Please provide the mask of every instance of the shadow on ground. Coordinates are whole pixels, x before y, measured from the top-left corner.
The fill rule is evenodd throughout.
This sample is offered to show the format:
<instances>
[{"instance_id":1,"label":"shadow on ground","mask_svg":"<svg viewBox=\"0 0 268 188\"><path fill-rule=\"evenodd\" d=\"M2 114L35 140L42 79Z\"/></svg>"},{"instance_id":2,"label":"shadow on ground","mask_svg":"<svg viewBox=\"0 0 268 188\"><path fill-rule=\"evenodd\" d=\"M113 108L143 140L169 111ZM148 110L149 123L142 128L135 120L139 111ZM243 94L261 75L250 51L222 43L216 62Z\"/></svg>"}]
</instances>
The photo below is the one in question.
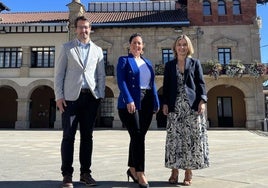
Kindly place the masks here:
<instances>
[{"instance_id":1,"label":"shadow on ground","mask_svg":"<svg viewBox=\"0 0 268 188\"><path fill-rule=\"evenodd\" d=\"M255 134L256 134L260 136L268 137L268 132L264 131L257 130L255 131L248 131Z\"/></svg>"},{"instance_id":2,"label":"shadow on ground","mask_svg":"<svg viewBox=\"0 0 268 188\"><path fill-rule=\"evenodd\" d=\"M39 180L41 181L0 181L0 187L3 188L61 188L62 181L43 180ZM94 187L99 188L139 188L138 184L129 182L113 181L98 181L98 185ZM150 187L158 187L156 188L165 187L180 187L180 185L172 185L165 182L156 181L152 181L151 183L150 181ZM83 188L86 186L85 185L79 182L74 182L74 188Z\"/></svg>"}]
</instances>

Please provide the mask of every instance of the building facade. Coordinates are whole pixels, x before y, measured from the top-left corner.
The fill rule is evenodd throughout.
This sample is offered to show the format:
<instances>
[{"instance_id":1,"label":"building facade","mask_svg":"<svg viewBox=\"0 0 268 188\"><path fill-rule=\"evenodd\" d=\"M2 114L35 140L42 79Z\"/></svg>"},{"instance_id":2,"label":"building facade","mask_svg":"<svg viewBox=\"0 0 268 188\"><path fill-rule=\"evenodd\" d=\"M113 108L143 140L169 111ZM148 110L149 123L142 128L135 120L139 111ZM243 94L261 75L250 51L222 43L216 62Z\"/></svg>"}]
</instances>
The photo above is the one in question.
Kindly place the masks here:
<instances>
[{"instance_id":1,"label":"building facade","mask_svg":"<svg viewBox=\"0 0 268 188\"><path fill-rule=\"evenodd\" d=\"M118 57L128 53L128 40L131 34L138 32L142 34L145 42L144 56L150 59L155 67L156 75L156 82L160 100L162 94L163 64L174 57L171 48L176 38L182 34L188 35L192 40L195 50L194 57L200 59L203 65L204 74L208 93L207 114L209 127L220 128L229 128L261 129L265 115L265 104L262 84L267 78L266 71L259 74L251 70L256 61L260 62L260 41L259 30L261 26L261 19L256 14L256 0L188 0L166 1L116 2L90 2L87 9L77 0L73 0L68 6L69 12L0 13L0 128L28 129L35 128L44 128L61 129L61 116L55 105L55 98L53 89L54 73L54 68L59 52L60 46L65 42L75 37L73 23L75 18L80 15L84 15L92 21L92 30L91 37L94 42L103 48L106 66L106 96L100 107L96 127L117 128L122 128L117 112L117 99L119 92L117 85L115 69ZM153 117L152 128L165 128L165 118L160 112ZM219 76L213 75L207 62L220 62L222 69ZM229 67L238 62L244 65L243 73L235 74Z\"/></svg>"}]
</instances>

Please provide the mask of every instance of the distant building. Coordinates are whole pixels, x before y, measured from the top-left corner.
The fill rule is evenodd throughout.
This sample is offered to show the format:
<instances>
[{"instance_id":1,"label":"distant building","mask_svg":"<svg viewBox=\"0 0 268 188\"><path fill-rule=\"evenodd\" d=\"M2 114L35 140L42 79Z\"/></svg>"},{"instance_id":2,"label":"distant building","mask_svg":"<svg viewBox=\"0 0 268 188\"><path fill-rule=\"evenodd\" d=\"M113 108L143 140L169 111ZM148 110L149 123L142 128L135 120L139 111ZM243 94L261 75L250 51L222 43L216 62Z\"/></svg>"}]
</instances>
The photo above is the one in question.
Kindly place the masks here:
<instances>
[{"instance_id":1,"label":"distant building","mask_svg":"<svg viewBox=\"0 0 268 188\"><path fill-rule=\"evenodd\" d=\"M103 48L106 65L107 80L106 85L106 96L100 107L96 127L122 128L117 112L117 98L119 94L116 81L116 73L115 69L118 57L128 53L128 39L132 33L139 32L143 35L145 44L144 55L152 61L155 67L157 87L160 99L162 95L163 67L164 63L173 58L171 47L176 38L182 34L186 34L192 39L195 50L194 57L200 59L203 65L208 94L207 115L210 128L229 128L262 129L266 111L265 99L262 84L267 79L266 70L260 76L249 67L260 59L260 40L259 29L261 25L261 19L256 14L256 0L220 0L214 1L208 0L200 1L192 0L160 1L118 2L90 2L87 9L77 0L73 0L68 6L70 12L35 12L13 13L1 13L0 32L0 128L28 129L35 128L48 128L61 129L60 114L56 108L53 87L54 66L58 57L60 46L65 42L75 37L73 23L75 18L80 15L84 15L92 21L92 32L91 37L94 42ZM209 60L211 62L216 60L221 64L223 69L219 77L211 75L211 69L206 65ZM165 127L165 118L160 111L154 118L152 125L153 129ZM239 62L245 66L242 74L234 74L235 67L229 70L227 65Z\"/></svg>"}]
</instances>

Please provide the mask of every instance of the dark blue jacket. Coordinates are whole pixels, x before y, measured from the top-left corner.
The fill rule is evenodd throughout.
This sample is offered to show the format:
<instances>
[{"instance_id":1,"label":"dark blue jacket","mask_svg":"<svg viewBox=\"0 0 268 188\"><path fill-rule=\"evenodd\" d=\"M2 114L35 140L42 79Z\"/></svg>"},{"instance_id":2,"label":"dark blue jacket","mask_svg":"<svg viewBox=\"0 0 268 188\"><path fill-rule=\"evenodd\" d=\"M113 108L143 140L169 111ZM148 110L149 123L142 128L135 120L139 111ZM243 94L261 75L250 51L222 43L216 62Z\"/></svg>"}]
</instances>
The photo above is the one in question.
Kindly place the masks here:
<instances>
[{"instance_id":1,"label":"dark blue jacket","mask_svg":"<svg viewBox=\"0 0 268 188\"><path fill-rule=\"evenodd\" d=\"M120 92L118 100L118 109L125 109L128 103L134 102L137 109L139 110L141 109L141 105L140 98L141 100L140 78L140 72L138 66L137 66L134 58L133 55L129 54L128 56L123 56L118 59L117 70L117 81ZM150 86L153 92L154 100L154 111L157 111L159 108L159 101L155 83L155 79L154 81L155 76L151 62L148 59L142 58L145 62L149 69L151 73L151 77Z\"/></svg>"},{"instance_id":2,"label":"dark blue jacket","mask_svg":"<svg viewBox=\"0 0 268 188\"><path fill-rule=\"evenodd\" d=\"M184 85L188 98L191 108L197 111L198 109L199 102L202 100L207 103L207 97L204 78L203 77L203 72L200 61L198 59L190 58L186 58L186 61L184 73ZM176 66L177 62L177 59L173 59L175 60L170 61L165 64L164 78L163 85L163 104L167 104L169 109L169 112L174 112L175 104L177 93L177 70Z\"/></svg>"}]
</instances>

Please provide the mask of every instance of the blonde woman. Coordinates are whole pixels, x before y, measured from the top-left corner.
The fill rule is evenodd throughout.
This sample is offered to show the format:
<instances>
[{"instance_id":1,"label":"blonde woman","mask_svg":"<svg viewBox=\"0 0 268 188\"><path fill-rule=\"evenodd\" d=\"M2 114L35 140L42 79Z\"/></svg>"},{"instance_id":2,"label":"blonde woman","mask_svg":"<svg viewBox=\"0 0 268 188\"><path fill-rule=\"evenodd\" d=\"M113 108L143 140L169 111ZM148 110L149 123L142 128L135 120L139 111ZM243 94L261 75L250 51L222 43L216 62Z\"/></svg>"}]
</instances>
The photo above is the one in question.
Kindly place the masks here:
<instances>
[{"instance_id":1,"label":"blonde woman","mask_svg":"<svg viewBox=\"0 0 268 188\"><path fill-rule=\"evenodd\" d=\"M167 115L167 129L165 152L165 166L171 169L171 175L169 179L169 183L174 184L178 183L179 169L185 170L183 185L191 185L192 181L192 170L197 169L201 169L209 166L208 155L208 148L206 126L206 119L204 114L207 98L202 68L199 60L191 57L194 51L191 41L186 35L180 35L173 44L174 60L167 62L165 66L163 86L163 111L164 115Z\"/></svg>"}]
</instances>

